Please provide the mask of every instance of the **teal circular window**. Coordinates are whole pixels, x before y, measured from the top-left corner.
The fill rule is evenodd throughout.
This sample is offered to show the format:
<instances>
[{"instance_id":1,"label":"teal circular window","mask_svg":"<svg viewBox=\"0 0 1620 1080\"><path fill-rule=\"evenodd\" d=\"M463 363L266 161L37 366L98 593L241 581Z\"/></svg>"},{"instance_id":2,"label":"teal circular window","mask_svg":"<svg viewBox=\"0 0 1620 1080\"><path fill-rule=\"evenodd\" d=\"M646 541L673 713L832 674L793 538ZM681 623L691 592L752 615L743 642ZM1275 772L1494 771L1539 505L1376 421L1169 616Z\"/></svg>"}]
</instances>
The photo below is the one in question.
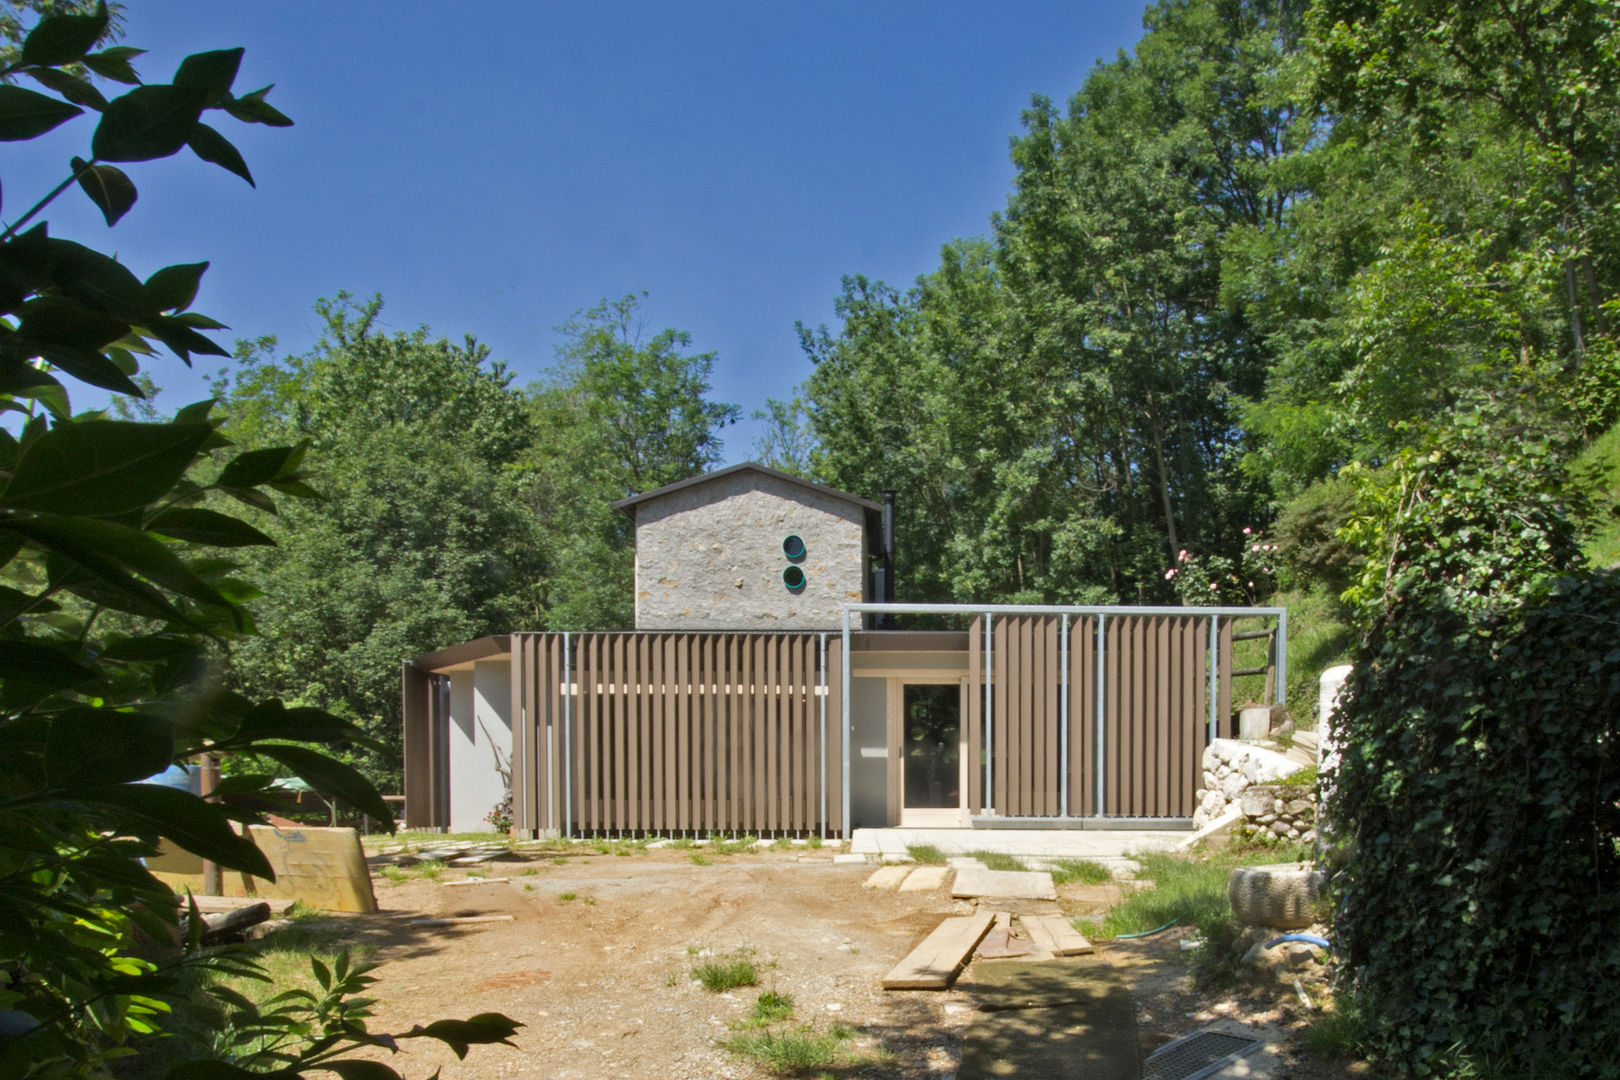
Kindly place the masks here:
<instances>
[{"instance_id":1,"label":"teal circular window","mask_svg":"<svg viewBox=\"0 0 1620 1080\"><path fill-rule=\"evenodd\" d=\"M806 546L802 538L795 533L786 537L782 543L783 552L789 560L796 560L803 558L806 553Z\"/></svg>"},{"instance_id":2,"label":"teal circular window","mask_svg":"<svg viewBox=\"0 0 1620 1080\"><path fill-rule=\"evenodd\" d=\"M791 590L800 590L806 585L806 577L802 569L797 566L789 566L783 572L782 577L785 585Z\"/></svg>"}]
</instances>

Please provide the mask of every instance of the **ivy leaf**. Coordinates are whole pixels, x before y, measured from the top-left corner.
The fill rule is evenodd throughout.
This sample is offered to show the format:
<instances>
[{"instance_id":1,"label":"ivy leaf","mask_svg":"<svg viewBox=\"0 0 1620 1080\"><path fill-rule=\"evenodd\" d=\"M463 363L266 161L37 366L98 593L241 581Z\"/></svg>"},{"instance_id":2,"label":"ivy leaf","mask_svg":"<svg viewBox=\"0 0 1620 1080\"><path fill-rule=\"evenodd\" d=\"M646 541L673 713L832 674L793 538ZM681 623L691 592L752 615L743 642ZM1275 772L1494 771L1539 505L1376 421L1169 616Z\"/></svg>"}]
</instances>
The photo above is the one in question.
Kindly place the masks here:
<instances>
[{"instance_id":1,"label":"ivy leaf","mask_svg":"<svg viewBox=\"0 0 1620 1080\"><path fill-rule=\"evenodd\" d=\"M0 507L63 514L112 515L145 506L167 493L189 468L213 430L211 423L155 424L124 421L79 421L55 426L23 450L8 484L0 492Z\"/></svg>"},{"instance_id":2,"label":"ivy leaf","mask_svg":"<svg viewBox=\"0 0 1620 1080\"><path fill-rule=\"evenodd\" d=\"M196 88L164 85L138 86L109 103L91 141L94 157L102 161L122 162L151 160L172 155L185 146L197 123L206 99L206 92Z\"/></svg>"},{"instance_id":3,"label":"ivy leaf","mask_svg":"<svg viewBox=\"0 0 1620 1080\"><path fill-rule=\"evenodd\" d=\"M137 202L137 192L134 184L122 170L110 165L91 165L80 158L73 157L71 164L82 190L102 211L109 227L113 226Z\"/></svg>"},{"instance_id":4,"label":"ivy leaf","mask_svg":"<svg viewBox=\"0 0 1620 1080\"><path fill-rule=\"evenodd\" d=\"M45 133L82 112L80 108L25 88L9 84L0 84L0 141L19 141L31 139Z\"/></svg>"},{"instance_id":5,"label":"ivy leaf","mask_svg":"<svg viewBox=\"0 0 1620 1080\"><path fill-rule=\"evenodd\" d=\"M98 3L96 12L90 15L50 14L43 18L24 39L21 52L22 60L24 64L50 67L79 61L105 33L109 20L106 4Z\"/></svg>"},{"instance_id":6,"label":"ivy leaf","mask_svg":"<svg viewBox=\"0 0 1620 1080\"><path fill-rule=\"evenodd\" d=\"M200 159L220 166L244 179L252 186L257 187L247 166L238 150L223 136L209 125L198 122L187 144Z\"/></svg>"}]
</instances>

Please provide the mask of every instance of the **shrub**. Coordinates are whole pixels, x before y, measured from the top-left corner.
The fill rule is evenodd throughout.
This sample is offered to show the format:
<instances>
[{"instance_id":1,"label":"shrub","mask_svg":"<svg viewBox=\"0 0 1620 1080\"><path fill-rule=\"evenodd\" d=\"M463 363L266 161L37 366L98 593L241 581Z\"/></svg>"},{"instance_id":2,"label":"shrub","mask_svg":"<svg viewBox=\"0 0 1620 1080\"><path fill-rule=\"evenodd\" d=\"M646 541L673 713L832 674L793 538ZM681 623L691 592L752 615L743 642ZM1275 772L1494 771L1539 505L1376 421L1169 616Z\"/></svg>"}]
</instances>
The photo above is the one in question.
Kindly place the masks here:
<instances>
[{"instance_id":1,"label":"shrub","mask_svg":"<svg viewBox=\"0 0 1620 1080\"><path fill-rule=\"evenodd\" d=\"M1497 410L1458 418L1425 448L1398 457L1384 486L1387 512L1356 527L1376 560L1356 590L1373 623L1360 648L1340 719L1341 766L1330 776L1329 826L1342 843L1335 932L1343 961L1341 990L1351 999L1369 1048L1399 1070L1426 1077L1443 1070L1488 1068L1504 1076L1620 1075L1620 852L1620 574L1573 571L1580 563L1560 458L1552 444Z\"/></svg>"}]
</instances>

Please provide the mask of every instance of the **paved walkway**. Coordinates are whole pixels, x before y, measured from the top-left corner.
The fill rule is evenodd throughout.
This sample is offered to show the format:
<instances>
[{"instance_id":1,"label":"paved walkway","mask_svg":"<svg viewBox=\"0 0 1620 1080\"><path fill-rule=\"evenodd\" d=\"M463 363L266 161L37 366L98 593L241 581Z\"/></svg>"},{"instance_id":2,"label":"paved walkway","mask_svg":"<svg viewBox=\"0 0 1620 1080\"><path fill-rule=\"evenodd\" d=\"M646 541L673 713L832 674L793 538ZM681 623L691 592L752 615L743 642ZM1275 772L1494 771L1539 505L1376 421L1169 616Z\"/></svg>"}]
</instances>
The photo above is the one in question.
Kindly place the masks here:
<instances>
[{"instance_id":1,"label":"paved walkway","mask_svg":"<svg viewBox=\"0 0 1620 1080\"><path fill-rule=\"evenodd\" d=\"M855 830L851 843L851 853L873 855L905 855L910 845L930 844L949 856L963 855L973 851L992 851L1031 859L1082 858L1112 866L1124 865L1135 852L1170 850L1192 835L1189 831L1065 829L867 828Z\"/></svg>"}]
</instances>

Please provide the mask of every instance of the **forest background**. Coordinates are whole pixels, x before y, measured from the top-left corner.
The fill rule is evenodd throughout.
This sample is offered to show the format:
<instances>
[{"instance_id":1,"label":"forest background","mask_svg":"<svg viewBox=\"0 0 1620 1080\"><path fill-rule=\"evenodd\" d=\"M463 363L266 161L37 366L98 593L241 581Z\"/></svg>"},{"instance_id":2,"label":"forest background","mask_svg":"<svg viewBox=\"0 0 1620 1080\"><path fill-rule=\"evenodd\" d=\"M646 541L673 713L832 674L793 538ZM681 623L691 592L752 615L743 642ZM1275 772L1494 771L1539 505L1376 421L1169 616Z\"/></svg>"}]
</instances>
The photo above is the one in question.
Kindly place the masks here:
<instances>
[{"instance_id":1,"label":"forest background","mask_svg":"<svg viewBox=\"0 0 1620 1080\"><path fill-rule=\"evenodd\" d=\"M939 265L903 289L851 274L835 300L832 326L798 328L813 374L768 406L757 459L852 492L899 491L901 596L908 601L1056 603L1289 603L1295 632L1293 701L1311 701L1310 680L1354 642L1355 568L1381 541L1339 535L1358 514L1378 516L1376 489L1392 458L1481 409L1551 439L1563 459L1588 459L1571 483L1596 498L1582 520L1593 554L1612 556L1614 424L1620 412L1616 134L1620 121L1615 15L1606 5L1285 3L1190 0L1148 7L1136 50L1098 66L1065 104L1035 97L1011 146L1016 184L983 236L944 242ZM549 374L525 387L479 344L379 329L382 299L339 295L316 304L328 332L306 355L278 356L274 338L242 343L214 386L243 446L310 441L321 500L254 522L282 544L251 551L253 577L278 587L249 605L259 633L232 651L231 676L245 692L331 709L382 743L359 761L382 787L397 789L400 658L490 632L619 628L631 625L631 530L611 501L712 468L737 407L710 400L712 357L677 329L648 330L634 294L574 315Z\"/></svg>"}]
</instances>

